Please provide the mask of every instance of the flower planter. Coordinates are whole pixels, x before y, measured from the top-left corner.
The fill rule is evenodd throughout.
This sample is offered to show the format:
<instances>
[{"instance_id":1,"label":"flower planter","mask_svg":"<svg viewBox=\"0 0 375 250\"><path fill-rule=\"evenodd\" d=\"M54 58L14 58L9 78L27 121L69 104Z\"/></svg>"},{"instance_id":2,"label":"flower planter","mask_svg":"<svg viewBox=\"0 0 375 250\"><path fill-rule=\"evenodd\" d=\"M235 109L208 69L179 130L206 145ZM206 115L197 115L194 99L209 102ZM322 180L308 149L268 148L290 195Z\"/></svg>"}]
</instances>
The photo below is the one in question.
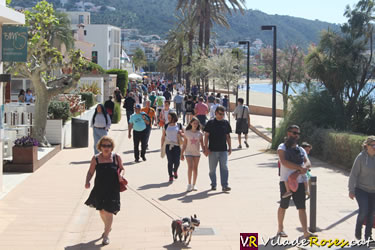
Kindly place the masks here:
<instances>
[{"instance_id":1,"label":"flower planter","mask_svg":"<svg viewBox=\"0 0 375 250\"><path fill-rule=\"evenodd\" d=\"M13 156L13 163L16 164L33 164L37 162L38 158L38 153L37 155L38 147L39 146L13 146L12 150Z\"/></svg>"}]
</instances>

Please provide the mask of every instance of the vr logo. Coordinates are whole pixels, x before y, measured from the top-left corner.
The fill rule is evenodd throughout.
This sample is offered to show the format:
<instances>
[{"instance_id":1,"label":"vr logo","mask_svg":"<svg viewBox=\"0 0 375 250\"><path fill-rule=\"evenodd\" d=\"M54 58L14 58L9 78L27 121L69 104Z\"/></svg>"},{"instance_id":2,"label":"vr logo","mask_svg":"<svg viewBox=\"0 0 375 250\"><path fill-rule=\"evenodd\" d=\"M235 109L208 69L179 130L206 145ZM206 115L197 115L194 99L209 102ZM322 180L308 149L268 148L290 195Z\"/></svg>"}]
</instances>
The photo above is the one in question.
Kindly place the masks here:
<instances>
[{"instance_id":1,"label":"vr logo","mask_svg":"<svg viewBox=\"0 0 375 250\"><path fill-rule=\"evenodd\" d=\"M258 233L240 233L240 250L257 250L258 248Z\"/></svg>"}]
</instances>

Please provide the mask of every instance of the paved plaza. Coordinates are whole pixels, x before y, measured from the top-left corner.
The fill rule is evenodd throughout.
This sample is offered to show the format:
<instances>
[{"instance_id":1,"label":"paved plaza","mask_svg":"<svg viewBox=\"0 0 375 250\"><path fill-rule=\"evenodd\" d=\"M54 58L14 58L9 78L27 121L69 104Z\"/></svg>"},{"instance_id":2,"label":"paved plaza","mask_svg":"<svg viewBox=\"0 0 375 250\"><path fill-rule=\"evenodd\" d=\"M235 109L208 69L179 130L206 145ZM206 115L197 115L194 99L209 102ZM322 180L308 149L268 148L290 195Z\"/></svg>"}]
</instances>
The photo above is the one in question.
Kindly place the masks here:
<instances>
[{"instance_id":1,"label":"paved plaza","mask_svg":"<svg viewBox=\"0 0 375 250\"><path fill-rule=\"evenodd\" d=\"M67 250L88 249L124 249L128 250L149 249L190 249L213 250L240 249L239 233L257 233L265 239L274 236L277 230L276 212L278 207L279 193L279 182L276 153L266 152L270 144L253 133L249 134L250 149L237 150L237 136L232 134L233 153L229 158L229 184L232 189L231 193L222 193L219 185L218 191L211 191L208 173L208 159L202 154L199 167L199 173L197 183L198 191L185 192L187 184L187 162L181 162L178 179L172 183L168 183L167 160L160 158L160 146L161 130L156 129L152 131L146 162L134 163L133 142L127 138L126 117L124 113L121 122L112 126L110 133L117 145L115 150L123 159L129 184L129 190L121 194L121 210L115 217L110 237L111 243L107 246L102 246L100 237L103 231L103 225L97 211L84 205L90 191L84 188L86 175L93 152L91 129L89 148L63 150L36 172L28 176L0 200L0 250L22 250L63 249ZM357 206L356 202L349 199L347 190L348 174L328 164L312 158L313 168L311 174L318 177L318 189L317 225L319 238L354 240L354 228ZM171 231L171 218L184 217L197 214L201 221L200 229L193 237L189 247L173 243ZM302 235L297 211L293 205L288 209L285 221L285 232L289 235L288 240L294 240ZM271 117L251 116L252 124L265 133L271 124ZM232 130L235 122L231 118Z\"/></svg>"}]
</instances>

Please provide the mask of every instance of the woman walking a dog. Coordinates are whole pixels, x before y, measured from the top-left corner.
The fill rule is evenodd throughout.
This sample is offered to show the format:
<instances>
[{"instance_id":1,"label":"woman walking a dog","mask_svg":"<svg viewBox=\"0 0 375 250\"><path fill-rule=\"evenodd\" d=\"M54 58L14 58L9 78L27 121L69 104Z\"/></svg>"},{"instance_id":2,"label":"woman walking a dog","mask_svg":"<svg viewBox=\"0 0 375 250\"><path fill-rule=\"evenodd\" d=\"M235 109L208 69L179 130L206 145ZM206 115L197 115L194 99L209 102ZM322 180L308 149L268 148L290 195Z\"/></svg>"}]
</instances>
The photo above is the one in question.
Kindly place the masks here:
<instances>
[{"instance_id":1,"label":"woman walking a dog","mask_svg":"<svg viewBox=\"0 0 375 250\"><path fill-rule=\"evenodd\" d=\"M98 210L99 210L100 216L104 224L104 231L102 235L103 240L101 244L105 245L109 244L109 233L110 233L113 220L113 214L117 214L120 210L120 191L119 176L124 169L122 163L121 157L113 152L115 145L113 139L107 136L103 136L97 144L97 148L100 153L92 158L89 169L87 174L85 188L90 189L90 180L96 171L94 186L85 204Z\"/></svg>"},{"instance_id":2,"label":"woman walking a dog","mask_svg":"<svg viewBox=\"0 0 375 250\"><path fill-rule=\"evenodd\" d=\"M196 182L198 173L198 166L200 158L200 146L204 152L205 149L203 141L203 135L200 131L200 123L197 117L193 117L186 128L184 135L184 141L180 157L183 162L185 157L188 165L188 181L187 192L194 191L198 190L196 186ZM191 181L193 176L193 182ZM184 153L186 154L184 158Z\"/></svg>"}]
</instances>

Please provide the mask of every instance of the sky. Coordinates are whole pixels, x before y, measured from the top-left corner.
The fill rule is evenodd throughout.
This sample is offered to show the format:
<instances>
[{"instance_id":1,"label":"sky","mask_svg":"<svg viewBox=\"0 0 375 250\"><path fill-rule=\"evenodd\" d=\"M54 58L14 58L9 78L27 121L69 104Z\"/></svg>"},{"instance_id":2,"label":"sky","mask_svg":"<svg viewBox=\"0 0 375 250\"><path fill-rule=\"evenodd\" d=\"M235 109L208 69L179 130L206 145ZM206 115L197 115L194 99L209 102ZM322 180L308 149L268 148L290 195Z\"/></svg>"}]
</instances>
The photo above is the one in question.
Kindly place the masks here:
<instances>
[{"instance_id":1,"label":"sky","mask_svg":"<svg viewBox=\"0 0 375 250\"><path fill-rule=\"evenodd\" d=\"M348 20L343 16L346 6L349 4L351 7L360 0L246 0L246 7L249 9L259 10L268 14L288 15L291 16L300 17L312 20L319 19L317 20L324 21L334 23L343 23Z\"/></svg>"}]
</instances>

